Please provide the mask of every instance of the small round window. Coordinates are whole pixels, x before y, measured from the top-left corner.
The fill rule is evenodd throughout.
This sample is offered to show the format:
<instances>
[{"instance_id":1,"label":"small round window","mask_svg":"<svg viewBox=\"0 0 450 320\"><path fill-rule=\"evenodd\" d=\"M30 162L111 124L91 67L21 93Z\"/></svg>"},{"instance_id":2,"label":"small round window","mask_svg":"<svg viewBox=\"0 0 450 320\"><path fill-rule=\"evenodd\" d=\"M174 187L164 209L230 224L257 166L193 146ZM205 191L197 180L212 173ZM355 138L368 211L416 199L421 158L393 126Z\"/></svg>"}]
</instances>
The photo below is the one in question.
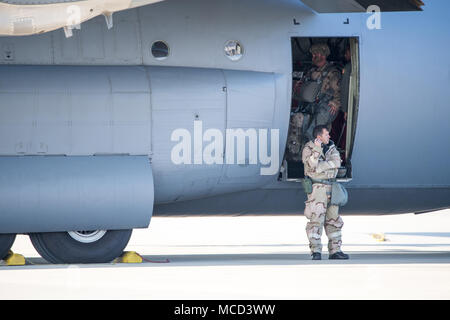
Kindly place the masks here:
<instances>
[{"instance_id":1,"label":"small round window","mask_svg":"<svg viewBox=\"0 0 450 320\"><path fill-rule=\"evenodd\" d=\"M163 60L167 58L169 54L169 48L167 44L165 42L161 41L154 41L151 48L151 52L154 58L158 60Z\"/></svg>"},{"instance_id":2,"label":"small round window","mask_svg":"<svg viewBox=\"0 0 450 320\"><path fill-rule=\"evenodd\" d=\"M239 43L240 42L235 40L231 40L226 42L224 50L225 50L225 54L230 60L235 61L241 59L244 53L243 46Z\"/></svg>"}]
</instances>

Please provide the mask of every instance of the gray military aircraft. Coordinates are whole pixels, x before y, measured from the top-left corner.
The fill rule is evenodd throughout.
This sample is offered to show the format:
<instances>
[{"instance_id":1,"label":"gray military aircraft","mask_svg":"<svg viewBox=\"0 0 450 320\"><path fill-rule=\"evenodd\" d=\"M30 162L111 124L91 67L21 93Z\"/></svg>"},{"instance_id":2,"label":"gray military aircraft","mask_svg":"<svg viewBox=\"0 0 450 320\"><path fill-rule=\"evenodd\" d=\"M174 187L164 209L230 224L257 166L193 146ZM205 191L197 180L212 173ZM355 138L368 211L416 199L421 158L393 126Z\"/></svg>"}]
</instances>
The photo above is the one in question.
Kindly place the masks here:
<instances>
[{"instance_id":1,"label":"gray military aircraft","mask_svg":"<svg viewBox=\"0 0 450 320\"><path fill-rule=\"evenodd\" d=\"M450 115L450 76L448 54L450 47L449 3L445 0L430 1L422 10L420 0L162 0L0 0L0 258L5 256L17 234L29 234L34 247L48 261L54 263L85 263L110 261L122 253L134 228L147 228L153 215L187 215L300 214L304 208L305 195L300 183L303 176L301 164L286 160L284 156L292 104L292 85L311 65L309 49L313 43L326 42L331 50L330 60L337 66L351 63L348 80L347 119L332 126L344 160L339 176L349 190L349 203L340 210L344 214L392 214L410 212L420 213L450 207L450 140L447 132ZM345 48L350 48L351 62L344 60Z\"/></svg>"}]
</instances>

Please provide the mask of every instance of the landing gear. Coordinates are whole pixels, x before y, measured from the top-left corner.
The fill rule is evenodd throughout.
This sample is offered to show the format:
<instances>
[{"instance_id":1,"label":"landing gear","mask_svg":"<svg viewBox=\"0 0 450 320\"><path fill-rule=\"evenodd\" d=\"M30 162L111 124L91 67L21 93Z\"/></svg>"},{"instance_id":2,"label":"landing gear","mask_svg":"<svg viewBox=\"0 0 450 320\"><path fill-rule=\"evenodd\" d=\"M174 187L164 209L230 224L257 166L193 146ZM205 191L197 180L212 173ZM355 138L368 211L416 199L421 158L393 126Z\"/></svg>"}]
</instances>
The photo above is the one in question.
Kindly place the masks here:
<instances>
[{"instance_id":1,"label":"landing gear","mask_svg":"<svg viewBox=\"0 0 450 320\"><path fill-rule=\"evenodd\" d=\"M16 234L0 234L0 260L1 260L7 256L9 251L13 244L15 240Z\"/></svg>"},{"instance_id":2,"label":"landing gear","mask_svg":"<svg viewBox=\"0 0 450 320\"><path fill-rule=\"evenodd\" d=\"M29 235L33 246L42 257L49 262L57 264L82 263L106 263L111 261L121 255L131 236L133 230L106 230L84 231L57 232L51 233L33 233Z\"/></svg>"}]
</instances>

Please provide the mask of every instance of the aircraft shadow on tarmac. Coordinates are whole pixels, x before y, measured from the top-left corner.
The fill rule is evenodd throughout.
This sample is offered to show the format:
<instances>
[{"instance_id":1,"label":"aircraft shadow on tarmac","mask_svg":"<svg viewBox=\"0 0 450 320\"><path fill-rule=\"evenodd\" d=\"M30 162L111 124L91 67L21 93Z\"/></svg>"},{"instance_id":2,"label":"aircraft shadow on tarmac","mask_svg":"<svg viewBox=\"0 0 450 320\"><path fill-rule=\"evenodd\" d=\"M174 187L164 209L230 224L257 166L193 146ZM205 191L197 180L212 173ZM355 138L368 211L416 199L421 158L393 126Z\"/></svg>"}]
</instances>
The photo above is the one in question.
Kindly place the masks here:
<instances>
[{"instance_id":1,"label":"aircraft shadow on tarmac","mask_svg":"<svg viewBox=\"0 0 450 320\"><path fill-rule=\"evenodd\" d=\"M256 254L252 253L234 254L180 254L158 255L143 255L144 262L139 264L117 263L95 264L59 265L50 264L41 258L26 258L27 263L26 266L1 266L0 270L11 269L33 269L37 268L41 269L66 268L70 266L76 266L82 268L117 267L177 267L190 266L194 267L215 266L241 266L264 265L294 265L331 264L378 265L401 264L446 264L450 263L450 252L444 251L436 251L396 250L388 249L382 252L370 251L344 251L350 255L350 260L329 260L327 252L323 252L321 261L312 261L311 256L307 253L260 253ZM170 261L166 263L166 258Z\"/></svg>"}]
</instances>

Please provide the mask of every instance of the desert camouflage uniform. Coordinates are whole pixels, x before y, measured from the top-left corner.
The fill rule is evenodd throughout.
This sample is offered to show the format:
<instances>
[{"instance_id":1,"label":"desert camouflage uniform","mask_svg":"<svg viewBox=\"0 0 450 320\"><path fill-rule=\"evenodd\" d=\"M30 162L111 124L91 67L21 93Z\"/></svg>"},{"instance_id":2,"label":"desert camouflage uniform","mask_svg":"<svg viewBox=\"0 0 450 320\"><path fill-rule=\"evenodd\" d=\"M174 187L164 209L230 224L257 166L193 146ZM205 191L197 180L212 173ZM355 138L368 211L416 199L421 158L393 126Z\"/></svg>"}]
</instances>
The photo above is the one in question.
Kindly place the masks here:
<instances>
[{"instance_id":1,"label":"desert camouflage uniform","mask_svg":"<svg viewBox=\"0 0 450 320\"><path fill-rule=\"evenodd\" d=\"M341 100L340 98L341 94L340 89L341 91L340 85L342 73L336 66L333 66L329 61L325 65L320 68L313 66L309 71L306 77L311 79L315 81L321 77L322 73L328 71L323 81L321 89L321 94L327 94L332 97L328 104L334 105L339 111L341 104Z\"/></svg>"},{"instance_id":2,"label":"desert camouflage uniform","mask_svg":"<svg viewBox=\"0 0 450 320\"><path fill-rule=\"evenodd\" d=\"M322 84L320 92L318 96L318 100L315 104L314 113L313 115L306 115L305 120L304 136L308 140L313 140L312 134L313 128L319 125L324 125L328 126L328 130L331 131L331 124L335 119L341 106L341 78L342 74L338 69L327 62L322 68L313 67L307 74L306 78L315 81L321 77ZM331 114L329 105L333 105L337 110L335 114Z\"/></svg>"},{"instance_id":3,"label":"desert camouflage uniform","mask_svg":"<svg viewBox=\"0 0 450 320\"><path fill-rule=\"evenodd\" d=\"M330 205L331 193L331 185L319 183L314 183L312 192L305 203L305 209L304 214L309 220L306 227L306 231L311 252L321 252L322 248L321 240L322 228L325 227L325 231L329 240L328 243L328 250L330 255L340 251L341 243L341 229L343 225L343 221L338 213L339 207L334 205ZM323 180L335 178L341 163L340 155L331 140L325 153L322 148L315 145L313 141L309 141L305 146L302 152L302 160L304 164L304 169L305 175L313 179Z\"/></svg>"}]
</instances>

